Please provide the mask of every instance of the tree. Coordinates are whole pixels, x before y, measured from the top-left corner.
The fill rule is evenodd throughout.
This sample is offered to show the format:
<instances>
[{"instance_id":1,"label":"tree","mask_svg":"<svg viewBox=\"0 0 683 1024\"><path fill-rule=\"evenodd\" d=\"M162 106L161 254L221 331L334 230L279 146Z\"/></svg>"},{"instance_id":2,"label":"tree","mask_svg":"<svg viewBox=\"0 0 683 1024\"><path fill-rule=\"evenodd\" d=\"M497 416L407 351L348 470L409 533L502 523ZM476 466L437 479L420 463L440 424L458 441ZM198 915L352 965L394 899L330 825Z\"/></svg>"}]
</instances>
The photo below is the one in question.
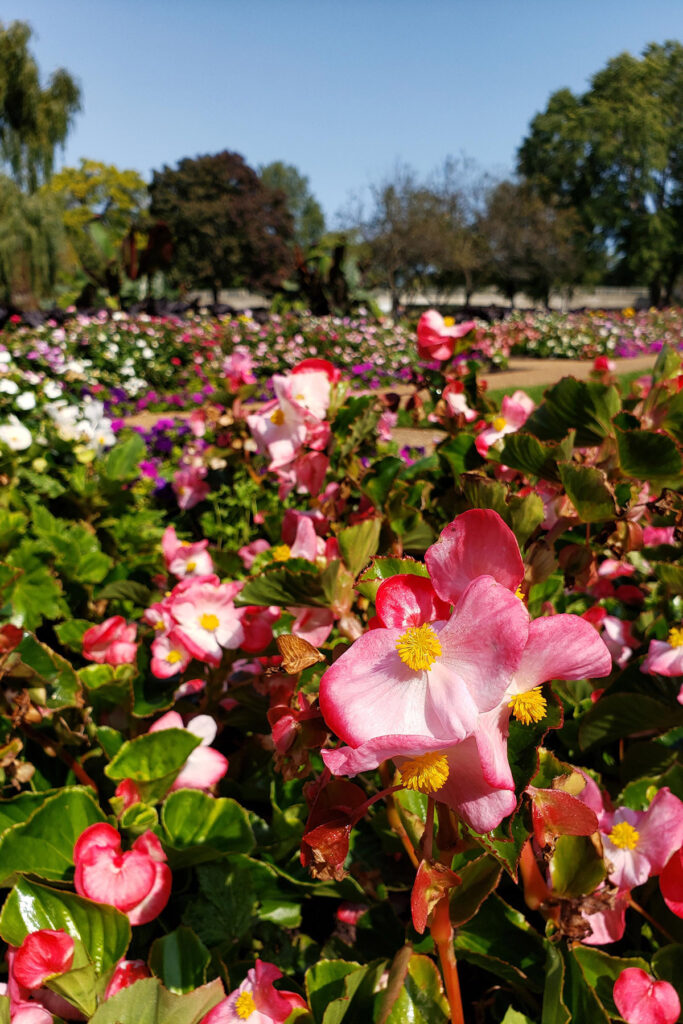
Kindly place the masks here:
<instances>
[{"instance_id":1,"label":"tree","mask_svg":"<svg viewBox=\"0 0 683 1024\"><path fill-rule=\"evenodd\" d=\"M24 22L14 21L5 28L0 22L0 159L15 181L25 190L34 191L52 172L55 148L64 143L74 117L80 108L80 89L66 70L60 68L50 76L47 86L41 87L38 66L27 48L33 30Z\"/></svg>"},{"instance_id":2,"label":"tree","mask_svg":"<svg viewBox=\"0 0 683 1024\"><path fill-rule=\"evenodd\" d=\"M652 303L669 302L683 261L683 44L669 41L662 45L650 44L639 59L626 52L609 61L605 68L592 77L590 89L578 97L565 88L552 95L545 111L534 118L518 154L518 168L540 196L576 210L584 226L594 265L601 257L621 281L647 282Z\"/></svg>"},{"instance_id":3,"label":"tree","mask_svg":"<svg viewBox=\"0 0 683 1024\"><path fill-rule=\"evenodd\" d=\"M481 230L481 217L491 185L489 176L481 171L473 160L463 155L458 158L448 156L432 180L432 187L438 198L441 211L441 222L433 256L435 264L433 283L441 291L450 291L455 287L463 286L465 293L465 305L469 305L473 291L485 282L489 266L487 241Z\"/></svg>"},{"instance_id":4,"label":"tree","mask_svg":"<svg viewBox=\"0 0 683 1024\"><path fill-rule=\"evenodd\" d=\"M575 242L580 228L574 213L545 202L525 184L503 181L490 190L484 214L479 219L479 233L486 246L489 281L499 287L513 305L516 293L522 291L548 306L550 290L563 287L571 288L582 278L584 266L582 250Z\"/></svg>"},{"instance_id":5,"label":"tree","mask_svg":"<svg viewBox=\"0 0 683 1024\"><path fill-rule=\"evenodd\" d=\"M0 298L3 302L25 308L35 306L37 300L50 294L56 281L64 239L64 232L60 207L55 198L38 193L28 195L22 192L17 184L6 176L0 176Z\"/></svg>"},{"instance_id":6,"label":"tree","mask_svg":"<svg viewBox=\"0 0 683 1024\"><path fill-rule=\"evenodd\" d=\"M291 260L289 244L293 236L293 224L284 193L267 187L240 155L225 151L218 154L182 159L175 169L167 167L154 172L150 188L152 216L166 223L173 236L175 251L175 274L179 282L188 287L211 289L217 302L219 288L241 286L269 290L275 288L287 275Z\"/></svg>"},{"instance_id":7,"label":"tree","mask_svg":"<svg viewBox=\"0 0 683 1024\"><path fill-rule=\"evenodd\" d=\"M288 207L294 221L294 240L304 251L319 242L325 232L325 220L323 212L318 202L310 191L308 177L301 175L297 168L292 165L277 161L259 168L259 174L262 182L270 189L283 191L286 195Z\"/></svg>"}]
</instances>

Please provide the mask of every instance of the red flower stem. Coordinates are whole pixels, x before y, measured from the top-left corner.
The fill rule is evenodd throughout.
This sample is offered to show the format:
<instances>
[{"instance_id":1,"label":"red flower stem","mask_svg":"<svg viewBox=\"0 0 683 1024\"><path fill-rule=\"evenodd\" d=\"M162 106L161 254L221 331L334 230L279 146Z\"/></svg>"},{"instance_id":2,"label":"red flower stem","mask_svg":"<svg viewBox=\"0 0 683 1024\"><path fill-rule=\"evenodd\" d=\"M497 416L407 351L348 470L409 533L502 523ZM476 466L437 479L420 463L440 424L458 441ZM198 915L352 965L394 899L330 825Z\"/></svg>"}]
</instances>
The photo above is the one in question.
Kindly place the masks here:
<instances>
[{"instance_id":1,"label":"red flower stem","mask_svg":"<svg viewBox=\"0 0 683 1024\"><path fill-rule=\"evenodd\" d=\"M365 814L368 809L375 803L399 790L405 787L402 785L395 785L382 790L368 799L356 809L351 820L352 826L356 824Z\"/></svg>"},{"instance_id":2,"label":"red flower stem","mask_svg":"<svg viewBox=\"0 0 683 1024\"><path fill-rule=\"evenodd\" d=\"M524 898L528 907L533 910L538 910L540 906L551 898L551 894L538 866L533 851L530 838L522 847L519 868L524 890Z\"/></svg>"},{"instance_id":3,"label":"red flower stem","mask_svg":"<svg viewBox=\"0 0 683 1024\"><path fill-rule=\"evenodd\" d=\"M631 897L629 899L629 906L642 916L667 939L668 942L675 943L676 939L652 916Z\"/></svg>"},{"instance_id":4,"label":"red flower stem","mask_svg":"<svg viewBox=\"0 0 683 1024\"><path fill-rule=\"evenodd\" d=\"M84 769L78 760L74 757L54 739L47 739L24 723L22 729L26 736L41 746L48 756L56 756L68 766L82 785L92 788L97 795L98 791L97 785Z\"/></svg>"},{"instance_id":5,"label":"red flower stem","mask_svg":"<svg viewBox=\"0 0 683 1024\"><path fill-rule=\"evenodd\" d=\"M453 930L450 919L449 902L449 896L445 895L438 903L433 912L430 928L431 934L437 948L441 965L448 1000L450 1008L452 1024L465 1024L458 974L453 942Z\"/></svg>"}]
</instances>

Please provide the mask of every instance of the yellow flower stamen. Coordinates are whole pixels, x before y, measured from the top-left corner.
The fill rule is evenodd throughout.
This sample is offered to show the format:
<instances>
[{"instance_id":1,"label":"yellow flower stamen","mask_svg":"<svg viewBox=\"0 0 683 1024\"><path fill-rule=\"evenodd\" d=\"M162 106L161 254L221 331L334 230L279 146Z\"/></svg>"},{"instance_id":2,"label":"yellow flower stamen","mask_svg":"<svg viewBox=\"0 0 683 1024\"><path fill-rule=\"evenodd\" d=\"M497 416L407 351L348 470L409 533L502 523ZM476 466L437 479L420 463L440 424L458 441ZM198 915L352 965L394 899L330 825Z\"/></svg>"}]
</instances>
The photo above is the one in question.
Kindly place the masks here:
<instances>
[{"instance_id":1,"label":"yellow flower stamen","mask_svg":"<svg viewBox=\"0 0 683 1024\"><path fill-rule=\"evenodd\" d=\"M196 568L196 562L194 561L189 561L186 566L186 570L189 572L193 572Z\"/></svg>"},{"instance_id":2,"label":"yellow flower stamen","mask_svg":"<svg viewBox=\"0 0 683 1024\"><path fill-rule=\"evenodd\" d=\"M669 632L668 637L668 642L671 647L676 648L683 647L683 627L672 627Z\"/></svg>"},{"instance_id":3,"label":"yellow flower stamen","mask_svg":"<svg viewBox=\"0 0 683 1024\"><path fill-rule=\"evenodd\" d=\"M284 423L285 419L283 411L279 407L273 411L270 417L270 420L274 425L279 426Z\"/></svg>"},{"instance_id":4,"label":"yellow flower stamen","mask_svg":"<svg viewBox=\"0 0 683 1024\"><path fill-rule=\"evenodd\" d=\"M283 562L288 560L291 556L291 548L286 544L282 544L276 546L271 549L272 558L276 561Z\"/></svg>"},{"instance_id":5,"label":"yellow flower stamen","mask_svg":"<svg viewBox=\"0 0 683 1024\"><path fill-rule=\"evenodd\" d=\"M165 627L164 621L160 618L156 623L155 621L153 628L156 630L163 630Z\"/></svg>"},{"instance_id":6,"label":"yellow flower stamen","mask_svg":"<svg viewBox=\"0 0 683 1024\"><path fill-rule=\"evenodd\" d=\"M415 671L429 669L442 652L440 642L433 628L428 624L414 627L409 627L399 638L396 644L396 648L402 661L411 669Z\"/></svg>"},{"instance_id":7,"label":"yellow flower stamen","mask_svg":"<svg viewBox=\"0 0 683 1024\"><path fill-rule=\"evenodd\" d=\"M507 424L506 418L502 416L496 416L492 422L493 427L497 431L502 431Z\"/></svg>"},{"instance_id":8,"label":"yellow flower stamen","mask_svg":"<svg viewBox=\"0 0 683 1024\"><path fill-rule=\"evenodd\" d=\"M523 724L527 725L541 721L545 716L547 709L547 702L541 691L541 687L537 686L527 692L515 695L510 700L508 704L515 718Z\"/></svg>"},{"instance_id":9,"label":"yellow flower stamen","mask_svg":"<svg viewBox=\"0 0 683 1024\"><path fill-rule=\"evenodd\" d=\"M165 660L170 664L174 664L182 660L182 654L177 650L172 650L168 652Z\"/></svg>"},{"instance_id":10,"label":"yellow flower stamen","mask_svg":"<svg viewBox=\"0 0 683 1024\"><path fill-rule=\"evenodd\" d=\"M417 756L406 761L399 770L401 781L406 788L421 792L428 795L440 789L448 779L449 773L449 767L446 755L437 751Z\"/></svg>"},{"instance_id":11,"label":"yellow flower stamen","mask_svg":"<svg viewBox=\"0 0 683 1024\"><path fill-rule=\"evenodd\" d=\"M615 824L608 836L613 845L621 849L634 850L636 847L640 838L638 830L628 822L625 821Z\"/></svg>"},{"instance_id":12,"label":"yellow flower stamen","mask_svg":"<svg viewBox=\"0 0 683 1024\"><path fill-rule=\"evenodd\" d=\"M454 326L455 322L454 318L450 316L443 317L443 322L445 327L449 328Z\"/></svg>"},{"instance_id":13,"label":"yellow flower stamen","mask_svg":"<svg viewBox=\"0 0 683 1024\"><path fill-rule=\"evenodd\" d=\"M256 1005L253 997L250 992L244 991L237 998L235 1002L235 1011L238 1017L243 1020L247 1020L256 1009Z\"/></svg>"},{"instance_id":14,"label":"yellow flower stamen","mask_svg":"<svg viewBox=\"0 0 683 1024\"><path fill-rule=\"evenodd\" d=\"M205 630L213 632L219 627L219 619L214 613L203 613L200 617L199 622L200 626Z\"/></svg>"},{"instance_id":15,"label":"yellow flower stamen","mask_svg":"<svg viewBox=\"0 0 683 1024\"><path fill-rule=\"evenodd\" d=\"M515 595L519 600L524 601L524 594L521 583L516 589L515 591Z\"/></svg>"}]
</instances>

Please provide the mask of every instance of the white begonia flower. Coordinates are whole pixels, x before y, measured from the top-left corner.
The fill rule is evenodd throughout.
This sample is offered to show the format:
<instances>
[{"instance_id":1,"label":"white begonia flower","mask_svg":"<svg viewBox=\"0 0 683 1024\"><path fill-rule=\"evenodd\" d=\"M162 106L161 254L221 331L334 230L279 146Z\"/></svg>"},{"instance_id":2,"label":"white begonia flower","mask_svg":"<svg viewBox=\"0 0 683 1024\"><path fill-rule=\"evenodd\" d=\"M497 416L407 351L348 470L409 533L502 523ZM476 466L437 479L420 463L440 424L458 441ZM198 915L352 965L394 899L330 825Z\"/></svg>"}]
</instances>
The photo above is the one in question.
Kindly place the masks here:
<instances>
[{"instance_id":1,"label":"white begonia flower","mask_svg":"<svg viewBox=\"0 0 683 1024\"><path fill-rule=\"evenodd\" d=\"M11 360L11 354L7 349L2 349L0 352L0 364L8 364Z\"/></svg>"},{"instance_id":2,"label":"white begonia flower","mask_svg":"<svg viewBox=\"0 0 683 1024\"><path fill-rule=\"evenodd\" d=\"M35 393L27 391L18 395L15 401L15 405L22 411L29 411L35 408L36 402Z\"/></svg>"},{"instance_id":3,"label":"white begonia flower","mask_svg":"<svg viewBox=\"0 0 683 1024\"><path fill-rule=\"evenodd\" d=\"M14 380L8 379L2 379L0 382L0 393L11 395L16 395L19 390L19 386Z\"/></svg>"},{"instance_id":4,"label":"white begonia flower","mask_svg":"<svg viewBox=\"0 0 683 1024\"><path fill-rule=\"evenodd\" d=\"M22 451L28 449L32 442L32 436L29 430L18 420L16 416L10 415L8 423L0 425L0 441L13 451Z\"/></svg>"},{"instance_id":5,"label":"white begonia flower","mask_svg":"<svg viewBox=\"0 0 683 1024\"><path fill-rule=\"evenodd\" d=\"M43 386L43 392L46 398L53 400L60 398L62 394L62 388L55 381L47 380Z\"/></svg>"}]
</instances>

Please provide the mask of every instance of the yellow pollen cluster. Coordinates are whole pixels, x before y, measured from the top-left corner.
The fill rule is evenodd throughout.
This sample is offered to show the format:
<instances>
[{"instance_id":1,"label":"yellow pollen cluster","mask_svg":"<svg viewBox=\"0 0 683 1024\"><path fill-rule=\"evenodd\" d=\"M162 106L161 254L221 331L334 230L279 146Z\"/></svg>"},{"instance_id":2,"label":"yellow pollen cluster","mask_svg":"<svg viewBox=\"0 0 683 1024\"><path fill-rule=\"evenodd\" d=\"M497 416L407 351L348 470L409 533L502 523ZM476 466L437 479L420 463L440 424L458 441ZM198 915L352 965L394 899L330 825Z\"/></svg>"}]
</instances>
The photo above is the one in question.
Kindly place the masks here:
<instances>
[{"instance_id":1,"label":"yellow pollen cluster","mask_svg":"<svg viewBox=\"0 0 683 1024\"><path fill-rule=\"evenodd\" d=\"M168 652L165 660L170 664L174 664L181 660L182 660L182 654L177 650L172 650Z\"/></svg>"},{"instance_id":2,"label":"yellow pollen cluster","mask_svg":"<svg viewBox=\"0 0 683 1024\"><path fill-rule=\"evenodd\" d=\"M160 618L158 621L154 623L154 629L159 631L164 629L165 627L164 621Z\"/></svg>"},{"instance_id":3,"label":"yellow pollen cluster","mask_svg":"<svg viewBox=\"0 0 683 1024\"><path fill-rule=\"evenodd\" d=\"M505 417L501 416L496 416L492 422L493 427L497 431L502 431L507 424Z\"/></svg>"},{"instance_id":4,"label":"yellow pollen cluster","mask_svg":"<svg viewBox=\"0 0 683 1024\"><path fill-rule=\"evenodd\" d=\"M281 544L272 548L271 553L274 560L280 562L287 561L291 556L291 548L286 544Z\"/></svg>"},{"instance_id":5,"label":"yellow pollen cluster","mask_svg":"<svg viewBox=\"0 0 683 1024\"><path fill-rule=\"evenodd\" d=\"M613 845L621 849L634 850L636 847L640 838L638 830L626 821L615 824L608 836Z\"/></svg>"},{"instance_id":6,"label":"yellow pollen cluster","mask_svg":"<svg viewBox=\"0 0 683 1024\"><path fill-rule=\"evenodd\" d=\"M204 613L200 616L199 623L202 629L213 632L219 627L219 619L214 613Z\"/></svg>"},{"instance_id":7,"label":"yellow pollen cluster","mask_svg":"<svg viewBox=\"0 0 683 1024\"><path fill-rule=\"evenodd\" d=\"M194 561L189 561L186 566L186 570L189 572L193 572L196 568L196 562Z\"/></svg>"},{"instance_id":8,"label":"yellow pollen cluster","mask_svg":"<svg viewBox=\"0 0 683 1024\"><path fill-rule=\"evenodd\" d=\"M256 1009L256 1005L251 993L245 991L238 996L235 1002L235 1011L238 1017L243 1020L247 1020Z\"/></svg>"},{"instance_id":9,"label":"yellow pollen cluster","mask_svg":"<svg viewBox=\"0 0 683 1024\"><path fill-rule=\"evenodd\" d=\"M428 623L415 627L409 627L399 638L396 644L396 648L402 661L411 669L415 671L429 669L437 658L441 655L442 651L439 639L432 627Z\"/></svg>"},{"instance_id":10,"label":"yellow pollen cluster","mask_svg":"<svg viewBox=\"0 0 683 1024\"><path fill-rule=\"evenodd\" d=\"M515 595L519 600L524 601L524 594L521 583L516 589L515 591Z\"/></svg>"},{"instance_id":11,"label":"yellow pollen cluster","mask_svg":"<svg viewBox=\"0 0 683 1024\"><path fill-rule=\"evenodd\" d=\"M683 627L672 627L669 632L668 637L668 642L670 646L674 648L683 647Z\"/></svg>"},{"instance_id":12,"label":"yellow pollen cluster","mask_svg":"<svg viewBox=\"0 0 683 1024\"><path fill-rule=\"evenodd\" d=\"M285 419L283 411L279 407L273 411L270 417L270 421L277 426L284 424Z\"/></svg>"},{"instance_id":13,"label":"yellow pollen cluster","mask_svg":"<svg viewBox=\"0 0 683 1024\"><path fill-rule=\"evenodd\" d=\"M399 771L402 784L407 788L421 792L428 795L440 789L448 779L449 767L446 755L437 751L423 754L408 760L403 764Z\"/></svg>"},{"instance_id":14,"label":"yellow pollen cluster","mask_svg":"<svg viewBox=\"0 0 683 1024\"><path fill-rule=\"evenodd\" d=\"M443 317L444 326L448 328L454 326L455 322L454 318L450 316Z\"/></svg>"},{"instance_id":15,"label":"yellow pollen cluster","mask_svg":"<svg viewBox=\"0 0 683 1024\"><path fill-rule=\"evenodd\" d=\"M508 704L515 718L523 724L528 725L540 721L545 716L547 709L547 702L541 691L541 687L537 686L527 692L513 696Z\"/></svg>"}]
</instances>

